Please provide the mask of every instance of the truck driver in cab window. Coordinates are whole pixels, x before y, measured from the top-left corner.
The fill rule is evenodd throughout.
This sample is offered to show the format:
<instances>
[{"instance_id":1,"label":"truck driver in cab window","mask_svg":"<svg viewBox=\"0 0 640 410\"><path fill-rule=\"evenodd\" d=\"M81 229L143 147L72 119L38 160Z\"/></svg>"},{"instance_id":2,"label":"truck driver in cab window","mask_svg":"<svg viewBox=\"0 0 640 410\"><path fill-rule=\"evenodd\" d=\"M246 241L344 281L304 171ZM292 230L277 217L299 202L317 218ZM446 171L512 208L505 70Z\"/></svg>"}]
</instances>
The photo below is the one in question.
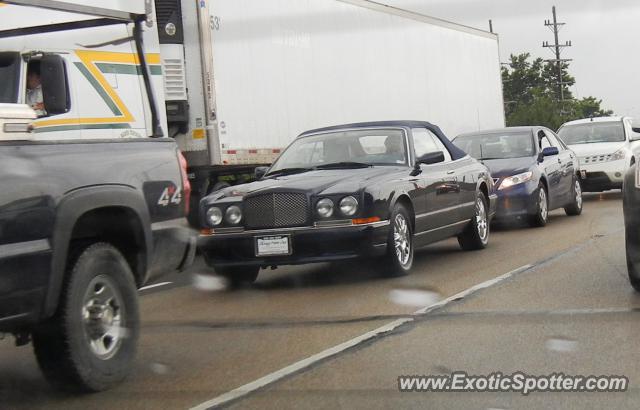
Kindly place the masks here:
<instances>
[{"instance_id":1,"label":"truck driver in cab window","mask_svg":"<svg viewBox=\"0 0 640 410\"><path fill-rule=\"evenodd\" d=\"M27 75L27 81L26 102L36 113L38 117L47 116L44 107L43 95L40 74L40 65L39 61L31 61L28 66Z\"/></svg>"}]
</instances>

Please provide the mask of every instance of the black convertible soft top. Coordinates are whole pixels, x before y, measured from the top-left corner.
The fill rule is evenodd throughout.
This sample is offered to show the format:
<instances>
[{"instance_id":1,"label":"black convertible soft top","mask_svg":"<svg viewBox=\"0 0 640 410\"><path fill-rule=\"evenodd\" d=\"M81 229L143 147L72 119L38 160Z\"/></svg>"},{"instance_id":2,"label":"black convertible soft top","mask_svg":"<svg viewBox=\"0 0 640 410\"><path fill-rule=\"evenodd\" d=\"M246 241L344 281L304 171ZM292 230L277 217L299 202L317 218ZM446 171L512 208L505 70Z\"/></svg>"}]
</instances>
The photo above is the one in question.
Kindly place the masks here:
<instances>
[{"instance_id":1,"label":"black convertible soft top","mask_svg":"<svg viewBox=\"0 0 640 410\"><path fill-rule=\"evenodd\" d=\"M420 128L426 128L433 132L440 140L450 153L453 160L456 160L465 157L467 154L459 148L452 144L439 127L435 125L425 121L398 120L396 121L389 121L367 122L356 123L339 125L315 129L307 131L299 135L299 137L304 137L313 134L332 131L337 131L342 129L361 128L383 127Z\"/></svg>"}]
</instances>

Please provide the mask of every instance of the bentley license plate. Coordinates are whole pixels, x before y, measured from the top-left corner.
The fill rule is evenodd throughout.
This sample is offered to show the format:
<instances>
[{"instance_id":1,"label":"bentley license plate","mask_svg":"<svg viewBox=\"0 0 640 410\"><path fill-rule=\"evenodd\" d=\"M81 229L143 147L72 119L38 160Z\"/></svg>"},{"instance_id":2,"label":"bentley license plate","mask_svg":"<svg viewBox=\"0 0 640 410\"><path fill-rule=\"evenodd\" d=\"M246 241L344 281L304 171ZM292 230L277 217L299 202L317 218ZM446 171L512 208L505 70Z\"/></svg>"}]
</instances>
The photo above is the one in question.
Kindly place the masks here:
<instances>
[{"instance_id":1,"label":"bentley license plate","mask_svg":"<svg viewBox=\"0 0 640 410\"><path fill-rule=\"evenodd\" d=\"M278 236L256 237L256 256L265 256L288 255L292 254L290 236L286 235L282 235Z\"/></svg>"}]
</instances>

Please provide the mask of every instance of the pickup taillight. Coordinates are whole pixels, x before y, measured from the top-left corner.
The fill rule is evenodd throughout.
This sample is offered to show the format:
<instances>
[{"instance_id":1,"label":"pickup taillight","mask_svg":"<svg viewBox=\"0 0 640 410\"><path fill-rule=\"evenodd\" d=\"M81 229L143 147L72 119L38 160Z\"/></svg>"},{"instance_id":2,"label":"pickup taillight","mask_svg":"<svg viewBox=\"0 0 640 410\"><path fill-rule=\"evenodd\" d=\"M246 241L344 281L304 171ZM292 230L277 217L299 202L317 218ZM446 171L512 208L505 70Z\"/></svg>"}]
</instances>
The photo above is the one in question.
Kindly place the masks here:
<instances>
[{"instance_id":1,"label":"pickup taillight","mask_svg":"<svg viewBox=\"0 0 640 410\"><path fill-rule=\"evenodd\" d=\"M180 167L182 182L183 198L185 205L185 214L188 215L190 209L190 205L191 187L190 182L188 178L187 167L187 162L183 154L178 150L178 156Z\"/></svg>"}]
</instances>

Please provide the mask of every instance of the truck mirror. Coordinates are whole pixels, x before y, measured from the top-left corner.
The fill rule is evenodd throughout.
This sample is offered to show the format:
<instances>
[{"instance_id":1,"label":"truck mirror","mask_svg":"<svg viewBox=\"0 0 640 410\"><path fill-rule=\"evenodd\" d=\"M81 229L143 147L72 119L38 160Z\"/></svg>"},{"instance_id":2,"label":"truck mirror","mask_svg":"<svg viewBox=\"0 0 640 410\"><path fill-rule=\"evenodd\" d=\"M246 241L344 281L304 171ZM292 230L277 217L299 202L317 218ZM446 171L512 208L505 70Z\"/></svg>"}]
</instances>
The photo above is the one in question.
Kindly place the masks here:
<instances>
[{"instance_id":1,"label":"truck mirror","mask_svg":"<svg viewBox=\"0 0 640 410\"><path fill-rule=\"evenodd\" d=\"M66 70L64 62L61 56L57 55L46 55L41 58L40 63L41 81L43 94L44 106L47 114L52 115L66 113L69 109L69 94L67 80Z\"/></svg>"}]
</instances>

